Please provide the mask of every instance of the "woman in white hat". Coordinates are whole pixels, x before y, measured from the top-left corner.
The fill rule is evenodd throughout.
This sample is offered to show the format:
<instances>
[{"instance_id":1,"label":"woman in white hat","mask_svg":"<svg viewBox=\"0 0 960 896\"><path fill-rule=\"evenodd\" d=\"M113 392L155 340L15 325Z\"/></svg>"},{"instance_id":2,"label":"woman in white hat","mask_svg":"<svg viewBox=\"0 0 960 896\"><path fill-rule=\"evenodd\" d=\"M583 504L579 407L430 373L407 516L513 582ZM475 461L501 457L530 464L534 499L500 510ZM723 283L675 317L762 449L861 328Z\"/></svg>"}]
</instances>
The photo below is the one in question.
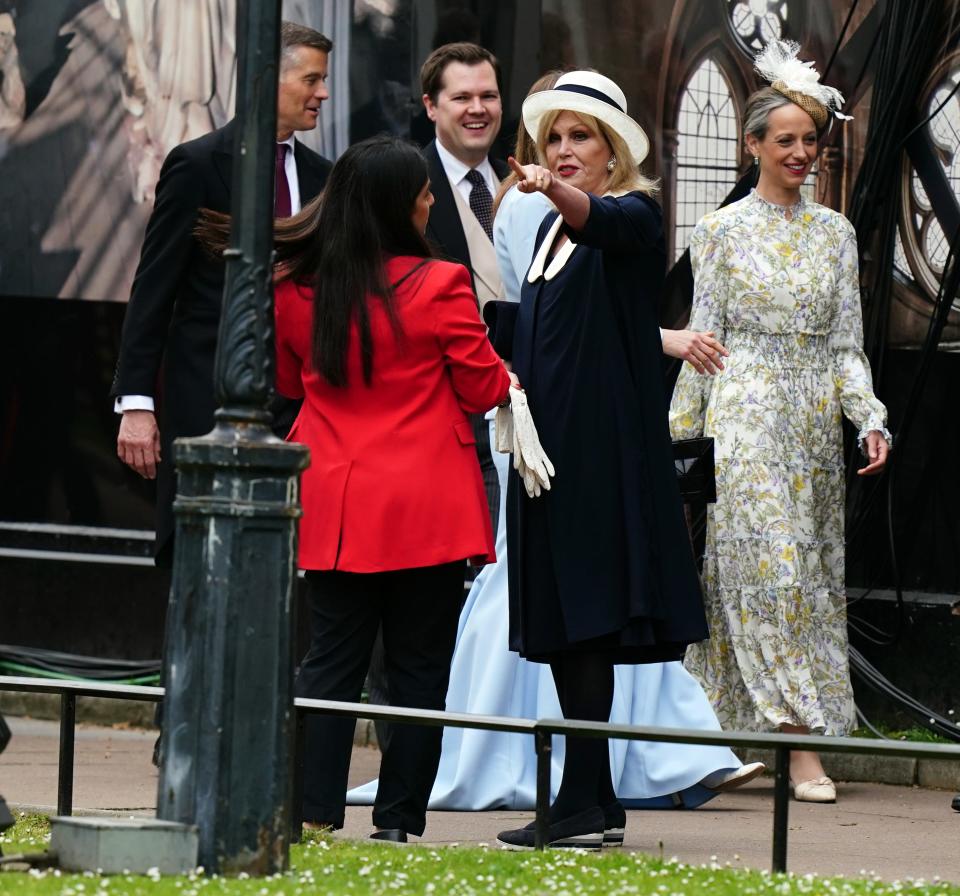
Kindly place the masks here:
<instances>
[{"instance_id":1,"label":"woman in white hat","mask_svg":"<svg viewBox=\"0 0 960 896\"><path fill-rule=\"evenodd\" d=\"M557 470L551 488L531 498L512 475L507 495L511 647L529 660L550 664L565 717L607 721L613 697L614 665L680 659L687 644L707 637L700 592L676 483L663 394L656 306L666 267L660 210L651 197L656 186L637 167L649 150L647 136L627 114L625 96L613 81L595 72L578 71L563 75L552 89L530 95L523 106L523 122L537 144L540 163L522 166L512 160L520 192L542 192L560 212L543 219L532 264L523 282L512 347L513 367L523 385L544 449ZM623 817L612 786L607 741L570 738L567 743L563 778L551 811L550 842L556 846L600 847L607 818ZM503 831L499 840L516 848L533 846L533 830Z\"/></svg>"},{"instance_id":2,"label":"woman in white hat","mask_svg":"<svg viewBox=\"0 0 960 896\"><path fill-rule=\"evenodd\" d=\"M804 199L800 189L817 155L820 136L844 99L835 89L821 84L812 64L799 61L797 44L774 41L757 57L756 68L772 84L750 96L745 111L744 140L759 170L758 184L748 197L705 216L696 227L690 247L695 283L691 328L715 330L731 352L725 371L707 385L685 364L674 391L670 417L674 437L712 436L715 441L717 504L709 511L704 581L711 639L688 650L686 666L701 681L724 728L845 735L855 723L854 706L848 667L844 554L844 470L841 423L843 413L856 425L867 463L858 473L870 476L883 470L890 442L885 409L873 391L869 364L863 352L856 234L840 213ZM789 771L797 800L832 803L837 795L815 752L792 752Z\"/></svg>"},{"instance_id":3,"label":"woman in white hat","mask_svg":"<svg viewBox=\"0 0 960 896\"><path fill-rule=\"evenodd\" d=\"M508 650L508 562L506 540L506 502L502 500L495 533L497 561L485 566L474 581L461 611L446 700L447 711L531 718L557 718L561 713L550 668L528 661ZM691 809L752 779L764 770L763 763L742 764L728 748L714 746L615 740L609 744L614 791L625 809ZM536 789L536 760L532 740L528 735L447 727L444 731L440 764L428 807L435 810L533 809ZM678 662L616 667L612 719L613 723L710 730L720 727L701 686ZM494 241L507 302L487 302L483 313L494 312L494 322L516 311L542 219L555 209L541 192L518 193L515 173L503 181L495 204ZM663 353L690 361L711 374L722 368L723 346L706 332L663 330ZM536 144L521 123L513 156L523 165L537 161ZM622 845L624 817L610 810L604 821L604 847ZM493 425L488 434L502 494L506 494L511 457L498 452ZM368 805L376 798L378 782L373 781L348 793L348 803ZM565 763L562 739L553 746L551 784L555 795ZM530 93L552 89L563 72L552 71L537 79Z\"/></svg>"}]
</instances>

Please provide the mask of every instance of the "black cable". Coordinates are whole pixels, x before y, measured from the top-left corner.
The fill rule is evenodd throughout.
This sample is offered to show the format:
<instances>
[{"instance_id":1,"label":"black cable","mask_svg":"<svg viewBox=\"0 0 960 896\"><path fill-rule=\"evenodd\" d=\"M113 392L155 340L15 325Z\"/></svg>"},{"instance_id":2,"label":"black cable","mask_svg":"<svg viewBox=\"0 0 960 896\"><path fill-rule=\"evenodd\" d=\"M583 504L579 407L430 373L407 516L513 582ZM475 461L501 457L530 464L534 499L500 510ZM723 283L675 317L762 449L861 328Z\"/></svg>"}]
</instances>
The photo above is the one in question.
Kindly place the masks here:
<instances>
[{"instance_id":1,"label":"black cable","mask_svg":"<svg viewBox=\"0 0 960 896\"><path fill-rule=\"evenodd\" d=\"M0 671L9 673L48 678L60 678L130 684L152 684L158 681L161 668L160 660L134 661L109 659L72 654L42 649L7 645L0 645Z\"/></svg>"},{"instance_id":2,"label":"black cable","mask_svg":"<svg viewBox=\"0 0 960 896\"><path fill-rule=\"evenodd\" d=\"M843 25L823 74L822 79L822 83L828 83L828 77L831 69L849 26L853 15L859 3L859 0L854 0L848 12Z\"/></svg>"},{"instance_id":3,"label":"black cable","mask_svg":"<svg viewBox=\"0 0 960 896\"><path fill-rule=\"evenodd\" d=\"M872 733L876 738L884 740L889 740L889 738L881 732L873 725L862 711L859 706L855 704L855 711L858 721Z\"/></svg>"},{"instance_id":4,"label":"black cable","mask_svg":"<svg viewBox=\"0 0 960 896\"><path fill-rule=\"evenodd\" d=\"M877 692L897 703L922 726L942 737L960 743L960 727L947 717L932 710L904 691L894 685L887 679L852 645L849 649L849 655L851 671L865 684Z\"/></svg>"},{"instance_id":5,"label":"black cable","mask_svg":"<svg viewBox=\"0 0 960 896\"><path fill-rule=\"evenodd\" d=\"M947 104L957 93L960 88L960 77L948 95L938 107L935 111L931 113L908 132L898 145L898 150L902 150L908 141L922 128L927 125L945 108Z\"/></svg>"},{"instance_id":6,"label":"black cable","mask_svg":"<svg viewBox=\"0 0 960 896\"><path fill-rule=\"evenodd\" d=\"M957 253L960 248L960 229L951 242L920 357L919 363L907 398L906 409L898 434L897 453L890 456L887 474L887 529L890 560L897 597L898 620L894 634L888 635L873 627L882 640L878 640L861 631L862 635L878 646L888 646L894 644L901 629L905 613L893 522L894 518L894 486L897 470L912 430L912 426L932 365L932 361L938 347L952 307L954 298L960 293L960 260ZM852 617L854 626L862 621Z\"/></svg>"}]
</instances>

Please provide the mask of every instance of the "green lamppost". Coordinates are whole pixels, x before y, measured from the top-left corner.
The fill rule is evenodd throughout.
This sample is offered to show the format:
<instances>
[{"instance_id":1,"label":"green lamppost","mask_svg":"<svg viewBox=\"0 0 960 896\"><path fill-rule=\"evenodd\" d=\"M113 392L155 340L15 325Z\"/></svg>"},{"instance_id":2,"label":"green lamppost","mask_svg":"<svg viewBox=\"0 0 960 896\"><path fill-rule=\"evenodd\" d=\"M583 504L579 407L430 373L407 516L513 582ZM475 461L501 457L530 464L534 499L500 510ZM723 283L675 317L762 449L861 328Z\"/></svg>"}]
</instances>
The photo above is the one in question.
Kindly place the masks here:
<instances>
[{"instance_id":1,"label":"green lamppost","mask_svg":"<svg viewBox=\"0 0 960 896\"><path fill-rule=\"evenodd\" d=\"M195 824L199 827L199 860L208 872L266 874L286 869L289 856L292 707L292 612L299 472L307 465L307 449L280 441L271 434L267 404L273 381L273 332L271 271L275 141L280 15L280 0L237 0L237 140L232 188L232 227L215 369L218 404L214 430L205 436L178 440L175 446L178 480L174 566L168 617L165 663L164 747L158 798L158 818Z\"/></svg>"}]
</instances>

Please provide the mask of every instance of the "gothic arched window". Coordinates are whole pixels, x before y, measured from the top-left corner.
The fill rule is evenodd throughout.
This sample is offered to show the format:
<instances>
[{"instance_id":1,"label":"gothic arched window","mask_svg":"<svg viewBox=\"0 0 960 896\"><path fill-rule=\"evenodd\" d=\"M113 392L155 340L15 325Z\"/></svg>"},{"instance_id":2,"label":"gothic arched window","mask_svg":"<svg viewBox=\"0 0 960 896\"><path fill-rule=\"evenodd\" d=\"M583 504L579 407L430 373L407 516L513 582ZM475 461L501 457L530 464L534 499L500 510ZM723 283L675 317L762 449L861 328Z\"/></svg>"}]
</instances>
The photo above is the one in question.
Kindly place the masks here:
<instances>
[{"instance_id":1,"label":"gothic arched window","mask_svg":"<svg viewBox=\"0 0 960 896\"><path fill-rule=\"evenodd\" d=\"M693 229L700 218L720 205L737 181L740 158L740 140L738 116L728 83L717 64L707 57L691 75L682 94L677 125L678 142L677 149L674 228L674 258L679 258L687 247Z\"/></svg>"},{"instance_id":2,"label":"gothic arched window","mask_svg":"<svg viewBox=\"0 0 960 896\"><path fill-rule=\"evenodd\" d=\"M786 0L728 0L730 22L733 30L747 50L754 52L761 49L771 40L784 37L786 33L786 27L788 7Z\"/></svg>"},{"instance_id":3,"label":"gothic arched window","mask_svg":"<svg viewBox=\"0 0 960 896\"><path fill-rule=\"evenodd\" d=\"M936 295L949 251L949 241L933 211L931 202L917 173L906 162L902 190L902 211L900 233L902 247L898 251L896 261L898 267L906 263L915 280L931 297ZM936 77L931 80L934 85L921 105L926 115L933 115L928 125L929 132L948 181L955 196L960 200L960 92L953 93L960 81L960 53L947 60Z\"/></svg>"}]
</instances>

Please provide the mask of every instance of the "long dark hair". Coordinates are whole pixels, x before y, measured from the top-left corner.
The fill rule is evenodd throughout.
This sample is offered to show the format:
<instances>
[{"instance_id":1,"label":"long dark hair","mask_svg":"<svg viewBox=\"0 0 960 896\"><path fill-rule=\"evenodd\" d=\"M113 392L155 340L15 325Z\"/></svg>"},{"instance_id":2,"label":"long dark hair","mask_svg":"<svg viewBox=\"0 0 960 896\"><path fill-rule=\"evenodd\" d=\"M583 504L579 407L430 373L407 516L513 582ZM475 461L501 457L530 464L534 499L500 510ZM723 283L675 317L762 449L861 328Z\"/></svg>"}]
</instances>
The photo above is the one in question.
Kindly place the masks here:
<instances>
[{"instance_id":1,"label":"long dark hair","mask_svg":"<svg viewBox=\"0 0 960 896\"><path fill-rule=\"evenodd\" d=\"M404 255L426 258L435 256L423 233L419 233L412 222L415 200L429 179L427 163L419 149L407 140L387 135L367 139L349 147L334 165L322 194L306 205L296 216L275 221L275 243L278 279L314 285L314 300L311 355L314 368L332 386L347 386L346 358L352 322L358 323L364 382L370 385L373 367L373 350L367 296L375 296L382 302L397 338L403 337L394 302L393 288L385 276L385 256ZM220 256L229 242L230 217L203 209L194 233L210 253Z\"/></svg>"},{"instance_id":2,"label":"long dark hair","mask_svg":"<svg viewBox=\"0 0 960 896\"><path fill-rule=\"evenodd\" d=\"M316 258L312 268L314 288L312 358L315 369L333 386L347 385L346 358L350 329L354 319L359 329L364 381L369 384L372 376L373 352L367 295L376 296L383 304L396 334L401 333L391 285L387 280L384 265L385 255L433 256L425 236L417 231L412 218L416 198L429 179L427 163L418 148L406 140L390 136L378 136L353 145L337 161L330 174L318 209L314 246ZM293 262L289 276L296 277L304 267Z\"/></svg>"}]
</instances>

